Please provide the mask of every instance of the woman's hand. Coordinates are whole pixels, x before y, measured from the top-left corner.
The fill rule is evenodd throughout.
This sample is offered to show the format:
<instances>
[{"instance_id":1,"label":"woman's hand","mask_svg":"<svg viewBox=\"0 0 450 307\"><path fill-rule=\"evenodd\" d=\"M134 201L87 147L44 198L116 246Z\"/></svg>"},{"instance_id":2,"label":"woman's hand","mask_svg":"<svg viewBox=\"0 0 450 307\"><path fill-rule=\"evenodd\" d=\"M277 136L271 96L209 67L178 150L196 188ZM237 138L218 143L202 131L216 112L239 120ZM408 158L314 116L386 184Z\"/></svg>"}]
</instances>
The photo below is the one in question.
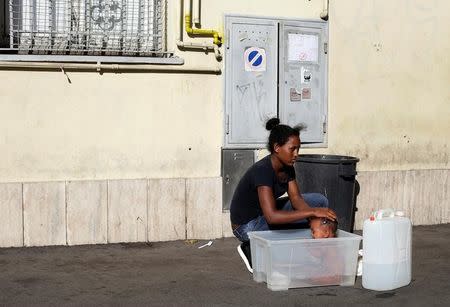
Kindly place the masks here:
<instances>
[{"instance_id":1,"label":"woman's hand","mask_svg":"<svg viewBox=\"0 0 450 307\"><path fill-rule=\"evenodd\" d=\"M337 216L335 212L331 209L327 208L313 208L313 216L318 217L322 217L327 218L331 220L335 221L337 220Z\"/></svg>"}]
</instances>

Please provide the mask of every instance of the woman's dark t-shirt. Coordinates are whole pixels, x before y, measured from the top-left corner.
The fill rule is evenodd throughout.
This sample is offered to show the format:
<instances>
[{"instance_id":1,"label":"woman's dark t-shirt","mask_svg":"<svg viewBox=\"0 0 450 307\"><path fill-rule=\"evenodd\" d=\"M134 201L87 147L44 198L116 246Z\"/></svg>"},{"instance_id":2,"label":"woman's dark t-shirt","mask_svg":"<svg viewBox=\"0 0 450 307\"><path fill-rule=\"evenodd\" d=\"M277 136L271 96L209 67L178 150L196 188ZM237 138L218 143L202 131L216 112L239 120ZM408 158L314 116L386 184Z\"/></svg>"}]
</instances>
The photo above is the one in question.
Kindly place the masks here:
<instances>
[{"instance_id":1,"label":"woman's dark t-shirt","mask_svg":"<svg viewBox=\"0 0 450 307\"><path fill-rule=\"evenodd\" d=\"M232 223L239 225L245 224L259 216L263 215L258 196L257 188L260 186L267 186L272 188L275 200L276 199L288 191L288 182L295 179L295 169L291 166L285 166L282 170L283 179L277 177L271 163L271 155L268 155L250 167L241 179L237 186L232 199L230 207L230 218Z\"/></svg>"}]
</instances>

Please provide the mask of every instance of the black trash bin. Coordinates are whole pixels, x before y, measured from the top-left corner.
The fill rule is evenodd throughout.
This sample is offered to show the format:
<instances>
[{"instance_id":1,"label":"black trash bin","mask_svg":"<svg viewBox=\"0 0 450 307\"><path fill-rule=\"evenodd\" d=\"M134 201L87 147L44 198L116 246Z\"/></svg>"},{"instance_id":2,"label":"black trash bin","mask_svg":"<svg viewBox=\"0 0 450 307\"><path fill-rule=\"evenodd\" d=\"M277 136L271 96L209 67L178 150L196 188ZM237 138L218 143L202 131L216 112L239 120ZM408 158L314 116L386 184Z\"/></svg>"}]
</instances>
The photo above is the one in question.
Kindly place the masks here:
<instances>
[{"instance_id":1,"label":"black trash bin","mask_svg":"<svg viewBox=\"0 0 450 307\"><path fill-rule=\"evenodd\" d=\"M356 180L356 164L359 160L358 158L349 156L310 154L299 155L295 164L296 178L300 188L301 193L320 193L326 196L329 201L329 207L335 211L338 217L338 228L353 233L355 213L357 211L356 204L356 197L359 192L359 185Z\"/></svg>"}]
</instances>

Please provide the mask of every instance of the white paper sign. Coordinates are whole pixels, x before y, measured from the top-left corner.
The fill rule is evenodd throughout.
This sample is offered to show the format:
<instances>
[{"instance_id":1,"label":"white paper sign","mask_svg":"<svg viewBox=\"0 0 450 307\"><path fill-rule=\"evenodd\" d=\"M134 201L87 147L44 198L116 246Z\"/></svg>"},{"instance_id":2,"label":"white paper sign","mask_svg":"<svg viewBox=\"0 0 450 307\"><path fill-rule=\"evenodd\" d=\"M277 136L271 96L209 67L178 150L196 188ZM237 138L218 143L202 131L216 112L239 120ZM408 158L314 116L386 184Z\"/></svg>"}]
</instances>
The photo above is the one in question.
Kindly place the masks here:
<instances>
[{"instance_id":1,"label":"white paper sign","mask_svg":"<svg viewBox=\"0 0 450 307\"><path fill-rule=\"evenodd\" d=\"M318 62L318 35L297 34L293 34L291 32L288 36L288 61L313 62Z\"/></svg>"}]
</instances>

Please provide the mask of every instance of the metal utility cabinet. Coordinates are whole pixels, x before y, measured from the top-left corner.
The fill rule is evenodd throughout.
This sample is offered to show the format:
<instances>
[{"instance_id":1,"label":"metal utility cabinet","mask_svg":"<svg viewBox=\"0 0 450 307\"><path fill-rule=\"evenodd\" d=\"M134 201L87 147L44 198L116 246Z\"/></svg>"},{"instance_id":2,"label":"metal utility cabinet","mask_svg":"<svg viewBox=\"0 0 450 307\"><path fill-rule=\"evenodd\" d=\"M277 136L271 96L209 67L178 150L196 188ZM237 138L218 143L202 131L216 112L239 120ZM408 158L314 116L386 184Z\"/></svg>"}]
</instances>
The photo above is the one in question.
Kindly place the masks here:
<instances>
[{"instance_id":1,"label":"metal utility cabinet","mask_svg":"<svg viewBox=\"0 0 450 307\"><path fill-rule=\"evenodd\" d=\"M327 82L328 24L323 21L281 19L277 18L266 18L226 15L225 20L226 39L225 44L225 69L224 144L222 158L222 175L224 179L223 208L227 210L234 189L243 173L254 161L247 159L248 164L244 165L240 162L241 169L237 169L233 159L224 159L243 149L250 150L265 148L268 135L265 125L268 119L278 116L282 123L292 126L301 125L307 128L301 132L301 140L304 147L324 147L327 143ZM234 182L234 187L226 186L225 182Z\"/></svg>"},{"instance_id":2,"label":"metal utility cabinet","mask_svg":"<svg viewBox=\"0 0 450 307\"><path fill-rule=\"evenodd\" d=\"M222 150L222 168L223 179L222 183L223 199L223 210L229 210L233 194L239 181L244 174L247 169L255 162L256 158L255 151L250 149L237 149L233 150Z\"/></svg>"}]
</instances>

